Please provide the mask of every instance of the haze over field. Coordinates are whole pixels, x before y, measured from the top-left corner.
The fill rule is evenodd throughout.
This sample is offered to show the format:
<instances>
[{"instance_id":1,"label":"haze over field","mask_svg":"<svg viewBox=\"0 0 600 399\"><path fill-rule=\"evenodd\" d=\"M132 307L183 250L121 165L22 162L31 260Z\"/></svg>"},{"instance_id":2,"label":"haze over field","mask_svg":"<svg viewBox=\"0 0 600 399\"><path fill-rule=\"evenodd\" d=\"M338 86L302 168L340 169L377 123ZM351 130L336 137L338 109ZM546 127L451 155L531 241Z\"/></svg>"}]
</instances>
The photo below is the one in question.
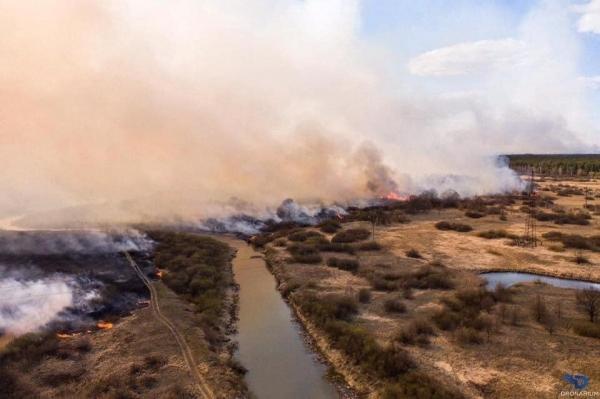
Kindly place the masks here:
<instances>
[{"instance_id":1,"label":"haze over field","mask_svg":"<svg viewBox=\"0 0 600 399\"><path fill-rule=\"evenodd\" d=\"M499 191L519 187L518 179L494 158L501 153L590 151L599 127L591 111L599 102L594 93L598 74L580 68L581 60L589 60L584 49L599 31L596 0L586 5L557 0L533 2L517 17L500 6L475 6L466 0L454 3L449 19L444 5L427 20L411 18L420 8L407 2L342 0L166 1L120 0L73 2L0 0L0 98L1 218L95 203L99 221L137 221L163 218L209 216L240 207L254 210L276 205L286 198L330 202L427 189L454 189L465 195ZM373 13L382 16L389 8L406 13L406 26L389 26L372 30ZM56 223L80 217L81 208L73 208L54 217Z\"/></svg>"}]
</instances>

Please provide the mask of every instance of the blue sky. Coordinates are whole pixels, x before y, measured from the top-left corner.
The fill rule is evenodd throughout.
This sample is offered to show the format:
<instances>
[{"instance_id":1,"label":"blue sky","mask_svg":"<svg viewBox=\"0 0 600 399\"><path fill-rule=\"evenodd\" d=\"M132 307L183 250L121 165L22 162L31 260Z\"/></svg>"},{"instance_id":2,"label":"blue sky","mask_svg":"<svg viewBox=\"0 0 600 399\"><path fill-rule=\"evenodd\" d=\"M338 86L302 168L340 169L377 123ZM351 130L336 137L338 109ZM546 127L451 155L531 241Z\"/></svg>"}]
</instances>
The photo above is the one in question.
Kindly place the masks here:
<instances>
[{"instance_id":1,"label":"blue sky","mask_svg":"<svg viewBox=\"0 0 600 399\"><path fill-rule=\"evenodd\" d=\"M578 107L564 117L585 132L587 144L595 144L600 123L600 117L596 111L600 109L600 0L569 1L565 0L515 0L493 1L459 0L454 1L432 0L362 0L360 34L367 40L380 42L392 55L393 69L399 74L405 73L408 65L410 80L416 75L420 85L438 93L478 90L488 92L490 81L497 82L499 76L521 75L525 82L531 76L546 74L546 81L531 87L532 92L544 87L549 88L546 96L573 96L576 90ZM529 65L515 72L510 63ZM503 60L500 64L492 58L496 51ZM559 109L563 104L554 105L554 109ZM466 68L464 73L455 68Z\"/></svg>"}]
</instances>

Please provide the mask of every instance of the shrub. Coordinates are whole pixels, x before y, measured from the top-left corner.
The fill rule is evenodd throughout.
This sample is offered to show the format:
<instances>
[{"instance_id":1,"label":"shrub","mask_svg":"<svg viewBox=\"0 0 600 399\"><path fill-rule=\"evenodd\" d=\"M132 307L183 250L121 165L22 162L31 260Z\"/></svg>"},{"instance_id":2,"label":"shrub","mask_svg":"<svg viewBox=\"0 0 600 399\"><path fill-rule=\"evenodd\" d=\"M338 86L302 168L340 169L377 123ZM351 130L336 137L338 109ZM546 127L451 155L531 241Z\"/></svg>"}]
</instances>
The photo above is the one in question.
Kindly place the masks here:
<instances>
[{"instance_id":1,"label":"shrub","mask_svg":"<svg viewBox=\"0 0 600 399\"><path fill-rule=\"evenodd\" d=\"M371 279L371 281L372 287L377 291L394 291L398 288L398 284L394 281L391 281L387 280L380 276L376 276Z\"/></svg>"},{"instance_id":2,"label":"shrub","mask_svg":"<svg viewBox=\"0 0 600 399\"><path fill-rule=\"evenodd\" d=\"M294 262L312 264L319 263L323 260L317 248L313 246L304 244L292 244L287 248L291 255Z\"/></svg>"},{"instance_id":3,"label":"shrub","mask_svg":"<svg viewBox=\"0 0 600 399\"><path fill-rule=\"evenodd\" d=\"M434 335L434 330L432 325L425 319L420 318L413 321L408 325L397 332L393 340L409 345L417 344L421 345L425 345L429 344L429 336Z\"/></svg>"},{"instance_id":4,"label":"shrub","mask_svg":"<svg viewBox=\"0 0 600 399\"><path fill-rule=\"evenodd\" d=\"M407 251L406 252L406 256L412 258L422 259L424 257L415 249L411 249Z\"/></svg>"},{"instance_id":5,"label":"shrub","mask_svg":"<svg viewBox=\"0 0 600 399\"><path fill-rule=\"evenodd\" d=\"M432 315L432 320L441 330L450 331L454 330L460 323L460 318L458 314L451 311L445 310L441 310Z\"/></svg>"},{"instance_id":6,"label":"shrub","mask_svg":"<svg viewBox=\"0 0 600 399\"><path fill-rule=\"evenodd\" d=\"M390 347L381 347L373 337L367 331L340 318L340 303L351 302L352 298L344 299L343 301L331 300L331 296L320 299L312 294L305 294L298 297L298 304L304 313L310 317L318 326L322 328L332 343L333 347L344 352L350 359L361 367L364 372L383 378L396 378L414 367L414 363L408 354L398 348ZM353 315L356 311L356 307L353 307ZM345 304L341 309L346 309Z\"/></svg>"},{"instance_id":7,"label":"shrub","mask_svg":"<svg viewBox=\"0 0 600 399\"><path fill-rule=\"evenodd\" d=\"M280 238L274 241L274 245L278 247L284 247L288 244L287 243L285 238Z\"/></svg>"},{"instance_id":8,"label":"shrub","mask_svg":"<svg viewBox=\"0 0 600 399\"><path fill-rule=\"evenodd\" d=\"M300 230L290 234L287 239L294 242L303 242L310 238L324 238L324 236L320 233L315 231L307 230Z\"/></svg>"},{"instance_id":9,"label":"shrub","mask_svg":"<svg viewBox=\"0 0 600 399\"><path fill-rule=\"evenodd\" d=\"M320 254L316 253L312 253L308 254L294 254L292 258L294 262L298 263L311 264L316 264L321 263L323 259L322 258Z\"/></svg>"},{"instance_id":10,"label":"shrub","mask_svg":"<svg viewBox=\"0 0 600 399\"><path fill-rule=\"evenodd\" d=\"M359 262L353 259L341 258L332 257L327 260L328 266L337 268L343 270L352 272L356 272L359 267Z\"/></svg>"},{"instance_id":11,"label":"shrub","mask_svg":"<svg viewBox=\"0 0 600 399\"><path fill-rule=\"evenodd\" d=\"M584 256L581 254L577 254L574 259L574 262L578 264L589 264L591 263L588 258Z\"/></svg>"},{"instance_id":12,"label":"shrub","mask_svg":"<svg viewBox=\"0 0 600 399\"><path fill-rule=\"evenodd\" d=\"M590 322L595 322L600 316L600 291L592 288L580 290L576 292L576 301L577 307L582 313L586 314Z\"/></svg>"},{"instance_id":13,"label":"shrub","mask_svg":"<svg viewBox=\"0 0 600 399\"><path fill-rule=\"evenodd\" d=\"M414 299L414 295L413 291L411 287L405 287L402 292L403 297L406 299Z\"/></svg>"},{"instance_id":14,"label":"shrub","mask_svg":"<svg viewBox=\"0 0 600 399\"><path fill-rule=\"evenodd\" d=\"M402 313L406 312L406 306L400 299L394 298L390 299L387 299L384 303L384 308L386 312L391 313Z\"/></svg>"},{"instance_id":15,"label":"shrub","mask_svg":"<svg viewBox=\"0 0 600 399\"><path fill-rule=\"evenodd\" d=\"M461 327L455 331L455 337L459 343L466 345L471 344L480 344L484 342L483 336L476 330L472 328L466 327Z\"/></svg>"},{"instance_id":16,"label":"shrub","mask_svg":"<svg viewBox=\"0 0 600 399\"><path fill-rule=\"evenodd\" d=\"M365 304L370 302L371 300L372 295L371 294L371 290L364 288L362 289L360 289L358 293L358 298L359 302Z\"/></svg>"},{"instance_id":17,"label":"shrub","mask_svg":"<svg viewBox=\"0 0 600 399\"><path fill-rule=\"evenodd\" d=\"M358 244L357 249L363 251L377 251L382 249L381 245L375 241L369 241Z\"/></svg>"},{"instance_id":18,"label":"shrub","mask_svg":"<svg viewBox=\"0 0 600 399\"><path fill-rule=\"evenodd\" d=\"M465 397L462 394L450 388L445 384L435 380L422 372L418 371L411 371L400 377L398 383L389 383L385 385L381 395L381 399L402 399L406 398L425 399L461 399Z\"/></svg>"},{"instance_id":19,"label":"shrub","mask_svg":"<svg viewBox=\"0 0 600 399\"><path fill-rule=\"evenodd\" d=\"M504 230L489 230L482 232L478 233L478 236L483 238L490 239L510 238L513 239L518 238L518 236L507 232Z\"/></svg>"},{"instance_id":20,"label":"shrub","mask_svg":"<svg viewBox=\"0 0 600 399\"><path fill-rule=\"evenodd\" d=\"M342 227L340 222L336 220L332 219L330 219L320 223L318 227L319 227L322 232L330 234L336 233Z\"/></svg>"},{"instance_id":21,"label":"shrub","mask_svg":"<svg viewBox=\"0 0 600 399\"><path fill-rule=\"evenodd\" d=\"M577 321L573 323L573 329L578 335L587 337L596 338L600 338L600 324L594 323L587 321Z\"/></svg>"},{"instance_id":22,"label":"shrub","mask_svg":"<svg viewBox=\"0 0 600 399\"><path fill-rule=\"evenodd\" d=\"M334 243L326 242L328 243L323 242L317 244L317 248L321 251L326 252L334 252L341 253L354 254L355 250L353 246L343 243Z\"/></svg>"},{"instance_id":23,"label":"shrub","mask_svg":"<svg viewBox=\"0 0 600 399\"><path fill-rule=\"evenodd\" d=\"M467 224L455 223L445 221L441 221L437 223L436 222L435 226L437 229L445 231L450 230L456 231L459 232L468 232L473 230L473 228Z\"/></svg>"},{"instance_id":24,"label":"shrub","mask_svg":"<svg viewBox=\"0 0 600 399\"><path fill-rule=\"evenodd\" d=\"M411 345L415 344L418 335L415 329L408 327L407 327L400 329L395 335L393 339L393 340L401 343L407 345Z\"/></svg>"},{"instance_id":25,"label":"shrub","mask_svg":"<svg viewBox=\"0 0 600 399\"><path fill-rule=\"evenodd\" d=\"M495 288L493 293L494 299L498 302L511 302L512 300L513 291L512 289L507 287L501 283L498 283Z\"/></svg>"},{"instance_id":26,"label":"shrub","mask_svg":"<svg viewBox=\"0 0 600 399\"><path fill-rule=\"evenodd\" d=\"M470 211L465 212L465 216L469 217L470 218L481 218L485 216L485 214L477 211L472 210L468 210Z\"/></svg>"},{"instance_id":27,"label":"shrub","mask_svg":"<svg viewBox=\"0 0 600 399\"><path fill-rule=\"evenodd\" d=\"M448 289L453 288L454 284L448 272L443 269L429 265L423 266L413 273L410 279L406 282L405 286L408 287L422 289Z\"/></svg>"},{"instance_id":28,"label":"shrub","mask_svg":"<svg viewBox=\"0 0 600 399\"><path fill-rule=\"evenodd\" d=\"M368 230L360 228L350 229L339 232L334 235L331 241L334 243L350 243L365 240L371 236L371 234Z\"/></svg>"},{"instance_id":29,"label":"shrub","mask_svg":"<svg viewBox=\"0 0 600 399\"><path fill-rule=\"evenodd\" d=\"M212 238L185 233L161 231L152 231L147 233L157 244L154 250L154 263L167 271L163 281L167 286L177 293L196 305L199 311L209 319L217 319L222 313L224 309L224 302L227 288L232 284L228 273L231 250L226 244Z\"/></svg>"}]
</instances>

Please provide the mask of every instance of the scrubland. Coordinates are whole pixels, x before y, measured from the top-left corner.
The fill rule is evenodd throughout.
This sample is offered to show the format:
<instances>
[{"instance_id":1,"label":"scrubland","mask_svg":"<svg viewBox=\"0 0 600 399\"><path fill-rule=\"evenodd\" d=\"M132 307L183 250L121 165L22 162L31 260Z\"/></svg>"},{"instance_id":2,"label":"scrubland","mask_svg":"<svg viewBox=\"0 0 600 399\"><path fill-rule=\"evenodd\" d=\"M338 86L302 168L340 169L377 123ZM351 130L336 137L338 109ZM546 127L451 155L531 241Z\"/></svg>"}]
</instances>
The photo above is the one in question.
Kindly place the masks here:
<instances>
[{"instance_id":1,"label":"scrubland","mask_svg":"<svg viewBox=\"0 0 600 399\"><path fill-rule=\"evenodd\" d=\"M279 282L279 287L335 369L358 391L370 397L395 398L449 398L454 397L525 398L556 397L560 391L572 389L562 379L563 373L581 373L590 377L589 390L600 390L600 349L598 316L591 322L575 290L558 288L536 282L487 290L479 273L487 271L522 271L600 283L599 215L595 203L600 204L600 184L596 181L556 181L543 178L534 201L522 195L491 196L465 200L449 197L443 200L427 194L403 203L390 203L370 209L350 209L348 216L313 227L284 227L255 237L253 243L264 250L270 267ZM528 214L536 219L538 242L534 248L520 246Z\"/></svg>"},{"instance_id":2,"label":"scrubland","mask_svg":"<svg viewBox=\"0 0 600 399\"><path fill-rule=\"evenodd\" d=\"M175 340L167 328L156 319L149 306L144 306L127 315L106 316L112 324L110 329L93 329L80 331L33 333L16 338L5 344L0 353L0 397L23 398L177 398L201 398ZM139 262L152 261L163 278L152 281L157 291L161 311L183 335L198 364L199 371L217 398L243 397L247 393L243 380L244 368L233 359L234 346L228 337L235 327L236 287L233 281L230 261L233 254L228 246L214 239L191 234L162 231L153 231L148 234L158 243L150 259L138 259Z\"/></svg>"}]
</instances>

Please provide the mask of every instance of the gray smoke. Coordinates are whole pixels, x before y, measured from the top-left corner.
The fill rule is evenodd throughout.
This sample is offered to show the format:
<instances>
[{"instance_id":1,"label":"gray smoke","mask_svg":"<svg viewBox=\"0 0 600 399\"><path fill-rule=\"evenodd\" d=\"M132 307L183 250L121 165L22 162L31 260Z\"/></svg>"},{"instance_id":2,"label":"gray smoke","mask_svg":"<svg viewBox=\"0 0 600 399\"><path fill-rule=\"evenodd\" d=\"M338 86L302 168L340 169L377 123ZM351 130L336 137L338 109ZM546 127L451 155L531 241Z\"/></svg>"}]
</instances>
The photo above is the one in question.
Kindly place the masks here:
<instances>
[{"instance_id":1,"label":"gray smoke","mask_svg":"<svg viewBox=\"0 0 600 399\"><path fill-rule=\"evenodd\" d=\"M130 230L123 232L111 232L92 230L78 231L66 230L64 231L0 231L0 254L25 255L72 254L91 254L114 253L125 251L149 251L152 247L152 241L136 230Z\"/></svg>"}]
</instances>

